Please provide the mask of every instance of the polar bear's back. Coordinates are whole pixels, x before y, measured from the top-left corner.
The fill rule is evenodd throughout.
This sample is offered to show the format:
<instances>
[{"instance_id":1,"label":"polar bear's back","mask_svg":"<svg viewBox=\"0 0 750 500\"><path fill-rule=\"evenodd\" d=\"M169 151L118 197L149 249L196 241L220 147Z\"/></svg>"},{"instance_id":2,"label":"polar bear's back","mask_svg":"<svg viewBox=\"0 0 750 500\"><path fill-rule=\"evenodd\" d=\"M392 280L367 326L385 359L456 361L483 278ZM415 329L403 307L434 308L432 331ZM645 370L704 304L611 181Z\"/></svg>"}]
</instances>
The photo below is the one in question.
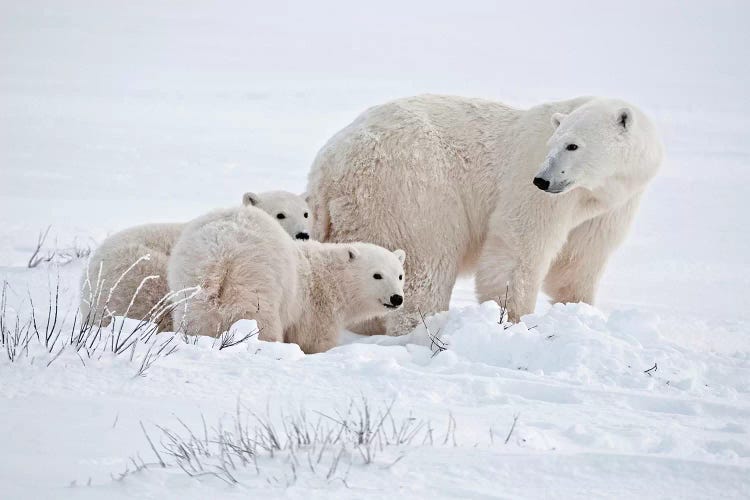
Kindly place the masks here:
<instances>
[{"instance_id":1,"label":"polar bear's back","mask_svg":"<svg viewBox=\"0 0 750 500\"><path fill-rule=\"evenodd\" d=\"M470 253L479 245L488 214L495 201L499 172L491 167L498 158L495 149L499 147L495 131L499 125L517 122L524 112L506 105L481 99L433 95L426 95L401 99L370 108L328 141L316 158L309 175L308 186L313 214L313 237L322 241L367 241L387 247L404 248L408 253L428 244L437 229L449 240L461 243L460 253ZM409 234L408 241L391 236Z\"/></svg>"},{"instance_id":2,"label":"polar bear's back","mask_svg":"<svg viewBox=\"0 0 750 500\"><path fill-rule=\"evenodd\" d=\"M356 169L361 165L361 155L369 149L372 157L393 157L395 151L407 164L416 147L426 146L421 153L433 148L445 151L449 154L472 148L482 142L481 131L494 128L493 124L517 120L524 112L501 103L481 99L439 95L422 95L399 99L366 109L355 120L332 137L321 150L314 164L326 163L332 176L340 175L350 169ZM421 164L428 165L427 157ZM482 128L482 122L490 126Z\"/></svg>"},{"instance_id":3,"label":"polar bear's back","mask_svg":"<svg viewBox=\"0 0 750 500\"><path fill-rule=\"evenodd\" d=\"M284 230L267 214L261 210L253 207L240 207L213 211L188 223L174 247L172 259L170 263L170 276L174 275L176 281L180 275L179 282L170 280L170 285L175 289L199 285L201 277L204 273L198 270L203 268L206 262L218 260L233 261L241 269L246 269L250 272L260 272L264 268L274 268L292 263L294 259L294 243ZM189 277L194 274L194 278Z\"/></svg>"},{"instance_id":4,"label":"polar bear's back","mask_svg":"<svg viewBox=\"0 0 750 500\"><path fill-rule=\"evenodd\" d=\"M161 252L168 253L178 238L185 225L184 223L152 223L150 224L144 224L125 229L110 236L102 242L92 257L92 260L99 257L101 255L106 254L115 248L119 248L131 244L140 244Z\"/></svg>"},{"instance_id":5,"label":"polar bear's back","mask_svg":"<svg viewBox=\"0 0 750 500\"><path fill-rule=\"evenodd\" d=\"M203 314L198 310L204 308L207 313L222 311L220 316L231 323L231 318L243 319L251 309L292 305L296 303L298 254L297 245L275 220L263 211L253 207L240 207L211 212L189 223L176 243L169 263L168 278L170 289L176 291L194 287L201 287L200 293L188 305L196 310L194 315ZM175 318L179 323L181 316L180 308L176 308ZM201 319L198 324L206 324L207 320ZM216 334L212 331L195 333ZM284 316L287 311L280 311Z\"/></svg>"}]
</instances>

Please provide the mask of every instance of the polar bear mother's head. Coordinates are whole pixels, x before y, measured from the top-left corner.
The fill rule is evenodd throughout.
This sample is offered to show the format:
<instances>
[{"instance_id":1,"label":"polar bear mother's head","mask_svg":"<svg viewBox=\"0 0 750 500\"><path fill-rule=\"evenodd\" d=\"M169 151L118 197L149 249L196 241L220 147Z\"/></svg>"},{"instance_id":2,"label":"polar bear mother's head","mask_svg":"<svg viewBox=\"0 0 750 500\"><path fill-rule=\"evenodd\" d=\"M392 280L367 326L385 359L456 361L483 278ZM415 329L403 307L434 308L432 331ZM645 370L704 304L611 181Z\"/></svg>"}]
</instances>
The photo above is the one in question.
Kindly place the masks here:
<instances>
[{"instance_id":1,"label":"polar bear mother's head","mask_svg":"<svg viewBox=\"0 0 750 500\"><path fill-rule=\"evenodd\" d=\"M606 188L609 183L621 183L623 179L643 177L641 169L646 168L639 159L644 153L644 147L653 142L650 137L653 128L646 117L631 105L616 99L595 98L568 114L554 113L550 119L555 130L547 143L548 149L546 158L533 180L535 186L548 193L557 194L580 188L595 191Z\"/></svg>"}]
</instances>

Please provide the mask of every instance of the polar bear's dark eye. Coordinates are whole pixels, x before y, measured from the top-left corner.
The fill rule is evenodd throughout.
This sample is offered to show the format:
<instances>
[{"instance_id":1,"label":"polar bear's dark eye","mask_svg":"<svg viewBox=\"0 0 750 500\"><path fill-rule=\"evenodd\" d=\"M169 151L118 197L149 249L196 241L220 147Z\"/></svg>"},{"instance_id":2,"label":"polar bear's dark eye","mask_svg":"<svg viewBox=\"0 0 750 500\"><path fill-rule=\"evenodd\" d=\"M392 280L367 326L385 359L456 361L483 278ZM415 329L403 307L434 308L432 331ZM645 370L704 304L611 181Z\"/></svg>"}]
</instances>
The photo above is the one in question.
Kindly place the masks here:
<instances>
[{"instance_id":1,"label":"polar bear's dark eye","mask_svg":"<svg viewBox=\"0 0 750 500\"><path fill-rule=\"evenodd\" d=\"M286 218L285 214L281 213L279 213L276 215L277 219L282 220Z\"/></svg>"},{"instance_id":2,"label":"polar bear's dark eye","mask_svg":"<svg viewBox=\"0 0 750 500\"><path fill-rule=\"evenodd\" d=\"M374 279L378 280L382 279L382 275L378 273L375 273L373 276Z\"/></svg>"},{"instance_id":3,"label":"polar bear's dark eye","mask_svg":"<svg viewBox=\"0 0 750 500\"><path fill-rule=\"evenodd\" d=\"M578 145L574 144L568 144L566 148L569 151L574 151L578 149Z\"/></svg>"},{"instance_id":4,"label":"polar bear's dark eye","mask_svg":"<svg viewBox=\"0 0 750 500\"><path fill-rule=\"evenodd\" d=\"M308 218L308 212L305 212L304 214L304 218Z\"/></svg>"},{"instance_id":5,"label":"polar bear's dark eye","mask_svg":"<svg viewBox=\"0 0 750 500\"><path fill-rule=\"evenodd\" d=\"M399 275L398 279L401 280L403 279L403 276L401 275Z\"/></svg>"}]
</instances>

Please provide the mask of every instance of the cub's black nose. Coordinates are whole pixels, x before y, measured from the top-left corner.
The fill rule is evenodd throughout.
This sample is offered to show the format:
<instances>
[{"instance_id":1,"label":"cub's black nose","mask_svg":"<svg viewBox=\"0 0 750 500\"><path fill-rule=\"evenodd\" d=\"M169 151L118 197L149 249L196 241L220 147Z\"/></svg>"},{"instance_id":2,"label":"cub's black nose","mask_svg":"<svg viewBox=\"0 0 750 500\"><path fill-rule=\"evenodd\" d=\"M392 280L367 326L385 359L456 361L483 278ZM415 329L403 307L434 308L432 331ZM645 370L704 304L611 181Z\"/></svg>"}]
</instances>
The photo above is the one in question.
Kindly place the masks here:
<instances>
[{"instance_id":1,"label":"cub's black nose","mask_svg":"<svg viewBox=\"0 0 750 500\"><path fill-rule=\"evenodd\" d=\"M540 189L544 191L547 191L549 187L550 183L550 182L544 179L539 177L535 177L533 180L533 184Z\"/></svg>"},{"instance_id":2,"label":"cub's black nose","mask_svg":"<svg viewBox=\"0 0 750 500\"><path fill-rule=\"evenodd\" d=\"M304 232L299 232L301 233L297 233L295 236L296 239L304 240L308 240L309 238L309 234Z\"/></svg>"},{"instance_id":3,"label":"cub's black nose","mask_svg":"<svg viewBox=\"0 0 750 500\"><path fill-rule=\"evenodd\" d=\"M403 298L401 295L395 294L390 297L390 301L393 306L400 306L403 302Z\"/></svg>"}]
</instances>

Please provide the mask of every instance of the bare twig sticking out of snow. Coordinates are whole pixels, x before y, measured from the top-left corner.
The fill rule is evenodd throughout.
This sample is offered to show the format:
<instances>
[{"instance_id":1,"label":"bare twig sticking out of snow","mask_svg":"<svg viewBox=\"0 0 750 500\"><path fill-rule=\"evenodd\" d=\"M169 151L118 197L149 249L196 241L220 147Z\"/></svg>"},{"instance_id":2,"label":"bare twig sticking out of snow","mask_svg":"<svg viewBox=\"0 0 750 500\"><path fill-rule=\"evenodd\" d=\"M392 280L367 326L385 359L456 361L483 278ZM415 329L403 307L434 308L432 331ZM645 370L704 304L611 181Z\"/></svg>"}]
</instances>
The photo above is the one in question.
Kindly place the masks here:
<instances>
[{"instance_id":1,"label":"bare twig sticking out of snow","mask_svg":"<svg viewBox=\"0 0 750 500\"><path fill-rule=\"evenodd\" d=\"M239 345L256 336L260 333L259 329L252 331L240 336L236 331L231 329L224 332L218 337L219 343L219 350L221 350Z\"/></svg>"},{"instance_id":2,"label":"bare twig sticking out of snow","mask_svg":"<svg viewBox=\"0 0 750 500\"><path fill-rule=\"evenodd\" d=\"M148 369L159 359L173 354L177 349L177 345L173 344L174 336L165 339L158 343L154 342L149 344L147 351L142 357L142 361L137 373L137 376L143 376Z\"/></svg>"},{"instance_id":3,"label":"bare twig sticking out of snow","mask_svg":"<svg viewBox=\"0 0 750 500\"><path fill-rule=\"evenodd\" d=\"M28 348L30 343L35 337L32 331L32 323L31 318L22 324L20 317L17 312L13 321L9 321L7 314L7 293L9 287L7 281L4 281L0 299L0 345L6 353L9 360L13 362L21 355L28 352Z\"/></svg>"},{"instance_id":4,"label":"bare twig sticking out of snow","mask_svg":"<svg viewBox=\"0 0 750 500\"><path fill-rule=\"evenodd\" d=\"M154 445L145 427L141 421L139 421L140 426L150 446L157 458L162 468L166 467L166 463L163 460L161 456Z\"/></svg>"},{"instance_id":5,"label":"bare twig sticking out of snow","mask_svg":"<svg viewBox=\"0 0 750 500\"><path fill-rule=\"evenodd\" d=\"M509 283L506 282L506 287L504 301L498 296L497 302L500 308L500 317L498 321L499 325L503 326L503 329L506 329L513 325L508 320L508 308L507 308L509 293Z\"/></svg>"},{"instance_id":6,"label":"bare twig sticking out of snow","mask_svg":"<svg viewBox=\"0 0 750 500\"><path fill-rule=\"evenodd\" d=\"M519 417L519 414L514 415L514 416L512 424L504 442L507 445L513 433L516 426L517 421Z\"/></svg>"},{"instance_id":7,"label":"bare twig sticking out of snow","mask_svg":"<svg viewBox=\"0 0 750 500\"><path fill-rule=\"evenodd\" d=\"M43 344L50 354L57 343L57 341L62 329L58 330L55 336L56 327L58 322L59 302L59 274L56 282L54 298L52 294L51 286L49 292L49 300L46 323L44 329L43 340L41 337L40 330L37 324L36 317L36 310L31 295L28 296L31 309L31 320L37 340L44 343Z\"/></svg>"},{"instance_id":8,"label":"bare twig sticking out of snow","mask_svg":"<svg viewBox=\"0 0 750 500\"><path fill-rule=\"evenodd\" d=\"M130 463L126 467L125 471L116 475L109 474L113 481L122 481L126 478L131 475L147 469L150 465L160 465L155 463L145 463L140 455L136 455L140 463L136 461L134 457L130 457ZM87 486L91 486L91 479L90 477ZM133 470L130 469L130 464L134 466ZM75 486L75 480L70 486Z\"/></svg>"},{"instance_id":9,"label":"bare twig sticking out of snow","mask_svg":"<svg viewBox=\"0 0 750 500\"><path fill-rule=\"evenodd\" d=\"M42 232L41 231L38 237L36 246L31 256L28 261L27 266L28 268L32 268L36 267L43 262L47 262L52 259L52 255L44 256L41 255L41 251L51 229L51 225L46 228L46 230Z\"/></svg>"},{"instance_id":10,"label":"bare twig sticking out of snow","mask_svg":"<svg viewBox=\"0 0 750 500\"><path fill-rule=\"evenodd\" d=\"M44 246L51 230L51 224L45 231L40 231L36 245L27 263L27 268L37 268L41 263L55 262L63 265L89 256L92 252L92 246L88 245L86 246L80 245L76 237L70 247L60 248L56 248L45 253L41 252Z\"/></svg>"},{"instance_id":11,"label":"bare twig sticking out of snow","mask_svg":"<svg viewBox=\"0 0 750 500\"><path fill-rule=\"evenodd\" d=\"M658 370L658 367L656 362L655 362L653 367L650 368L646 370L644 370L644 373L650 376L652 376L652 373Z\"/></svg>"},{"instance_id":12,"label":"bare twig sticking out of snow","mask_svg":"<svg viewBox=\"0 0 750 500\"><path fill-rule=\"evenodd\" d=\"M430 341L430 347L433 353L433 357L440 353L448 349L448 344L446 343L438 337L440 330L439 330L434 334L432 334L426 323L425 315L419 310L418 310L422 323L425 329L427 335Z\"/></svg>"},{"instance_id":13,"label":"bare twig sticking out of snow","mask_svg":"<svg viewBox=\"0 0 750 500\"><path fill-rule=\"evenodd\" d=\"M453 447L457 446L455 435L456 427L456 423L455 419L450 411L449 414L448 425L443 443L444 445L448 443L449 438L452 438Z\"/></svg>"}]
</instances>

